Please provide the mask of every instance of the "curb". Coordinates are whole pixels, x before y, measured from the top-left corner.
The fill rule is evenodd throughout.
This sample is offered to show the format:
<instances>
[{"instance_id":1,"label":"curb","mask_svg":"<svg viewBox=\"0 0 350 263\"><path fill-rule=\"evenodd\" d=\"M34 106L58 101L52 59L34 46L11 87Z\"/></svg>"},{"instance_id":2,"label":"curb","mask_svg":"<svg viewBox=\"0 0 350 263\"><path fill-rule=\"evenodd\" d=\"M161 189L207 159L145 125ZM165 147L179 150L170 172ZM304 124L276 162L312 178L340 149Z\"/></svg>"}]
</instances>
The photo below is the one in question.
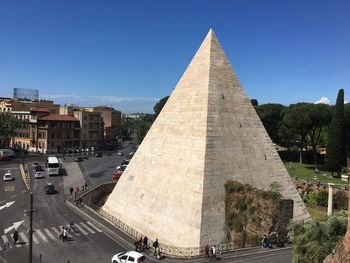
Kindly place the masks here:
<instances>
[{"instance_id":1,"label":"curb","mask_svg":"<svg viewBox=\"0 0 350 263\"><path fill-rule=\"evenodd\" d=\"M28 173L25 173L24 169L22 164L18 165L20 166L20 170L22 179L27 189L28 191L30 187L29 184L29 178Z\"/></svg>"}]
</instances>

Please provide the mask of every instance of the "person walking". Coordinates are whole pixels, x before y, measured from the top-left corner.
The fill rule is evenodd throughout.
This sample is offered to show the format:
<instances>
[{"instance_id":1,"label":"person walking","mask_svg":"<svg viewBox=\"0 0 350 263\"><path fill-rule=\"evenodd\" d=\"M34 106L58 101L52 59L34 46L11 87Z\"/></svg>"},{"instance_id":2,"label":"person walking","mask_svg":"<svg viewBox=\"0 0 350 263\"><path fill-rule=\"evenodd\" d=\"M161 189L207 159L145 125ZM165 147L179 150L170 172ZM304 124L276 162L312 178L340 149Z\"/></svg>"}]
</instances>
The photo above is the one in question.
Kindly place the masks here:
<instances>
[{"instance_id":1,"label":"person walking","mask_svg":"<svg viewBox=\"0 0 350 263\"><path fill-rule=\"evenodd\" d=\"M13 235L14 244L16 244L18 240L18 233L16 229L15 228Z\"/></svg>"},{"instance_id":2,"label":"person walking","mask_svg":"<svg viewBox=\"0 0 350 263\"><path fill-rule=\"evenodd\" d=\"M147 249L148 249L148 238L146 235L143 240L143 247Z\"/></svg>"},{"instance_id":3,"label":"person walking","mask_svg":"<svg viewBox=\"0 0 350 263\"><path fill-rule=\"evenodd\" d=\"M74 222L71 222L69 226L68 233L72 232L70 231L73 230L73 232L76 232L74 225Z\"/></svg>"},{"instance_id":4,"label":"person walking","mask_svg":"<svg viewBox=\"0 0 350 263\"><path fill-rule=\"evenodd\" d=\"M205 253L205 257L208 258L209 258L209 245L207 244L204 249Z\"/></svg>"},{"instance_id":5,"label":"person walking","mask_svg":"<svg viewBox=\"0 0 350 263\"><path fill-rule=\"evenodd\" d=\"M159 246L159 243L157 238L156 241L153 242L154 252L154 256L158 255L157 254L157 250Z\"/></svg>"},{"instance_id":6,"label":"person walking","mask_svg":"<svg viewBox=\"0 0 350 263\"><path fill-rule=\"evenodd\" d=\"M67 230L66 228L63 228L63 242L67 241L68 237L66 236L68 235Z\"/></svg>"},{"instance_id":7,"label":"person walking","mask_svg":"<svg viewBox=\"0 0 350 263\"><path fill-rule=\"evenodd\" d=\"M217 246L213 245L212 250L212 259L213 257L216 261L217 257L216 259L216 251L217 253L216 248L216 247Z\"/></svg>"},{"instance_id":8,"label":"person walking","mask_svg":"<svg viewBox=\"0 0 350 263\"><path fill-rule=\"evenodd\" d=\"M63 239L64 227L61 227L59 237L59 239Z\"/></svg>"},{"instance_id":9,"label":"person walking","mask_svg":"<svg viewBox=\"0 0 350 263\"><path fill-rule=\"evenodd\" d=\"M69 192L70 190L70 195L73 196L73 191L74 191L73 187L70 187Z\"/></svg>"}]
</instances>

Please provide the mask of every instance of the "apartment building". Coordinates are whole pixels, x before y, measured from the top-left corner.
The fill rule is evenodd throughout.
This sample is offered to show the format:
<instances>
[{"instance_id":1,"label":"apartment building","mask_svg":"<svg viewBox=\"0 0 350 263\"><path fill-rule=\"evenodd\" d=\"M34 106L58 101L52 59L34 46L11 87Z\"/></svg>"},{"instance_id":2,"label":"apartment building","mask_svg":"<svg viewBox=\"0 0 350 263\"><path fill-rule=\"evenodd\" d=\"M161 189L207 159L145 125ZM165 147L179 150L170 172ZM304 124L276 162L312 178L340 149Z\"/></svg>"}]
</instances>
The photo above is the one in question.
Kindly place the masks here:
<instances>
[{"instance_id":1,"label":"apartment building","mask_svg":"<svg viewBox=\"0 0 350 263\"><path fill-rule=\"evenodd\" d=\"M79 148L83 148L100 145L103 141L103 125L102 114L99 112L93 112L86 109L80 108L76 108L73 112L75 118L79 119L80 125L80 143Z\"/></svg>"},{"instance_id":2,"label":"apartment building","mask_svg":"<svg viewBox=\"0 0 350 263\"><path fill-rule=\"evenodd\" d=\"M103 106L97 106L99 107L94 107L90 109L95 112L99 112L102 114L103 122L103 133L104 141L107 142L114 141L116 140L118 135L118 131L120 127L121 121L121 112L114 109L114 108Z\"/></svg>"},{"instance_id":3,"label":"apartment building","mask_svg":"<svg viewBox=\"0 0 350 263\"><path fill-rule=\"evenodd\" d=\"M3 112L11 112L12 108L12 100L11 98L1 97L0 98L0 113Z\"/></svg>"}]
</instances>

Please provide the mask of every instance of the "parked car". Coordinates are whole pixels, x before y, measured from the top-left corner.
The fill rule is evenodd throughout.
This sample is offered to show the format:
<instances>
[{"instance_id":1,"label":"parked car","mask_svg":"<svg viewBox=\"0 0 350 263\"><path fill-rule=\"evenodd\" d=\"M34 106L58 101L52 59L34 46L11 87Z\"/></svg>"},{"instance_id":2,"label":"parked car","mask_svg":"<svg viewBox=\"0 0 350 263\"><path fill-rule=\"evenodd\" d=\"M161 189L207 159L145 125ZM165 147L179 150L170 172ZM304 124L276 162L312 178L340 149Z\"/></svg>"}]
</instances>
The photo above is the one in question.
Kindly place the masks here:
<instances>
[{"instance_id":1,"label":"parked car","mask_svg":"<svg viewBox=\"0 0 350 263\"><path fill-rule=\"evenodd\" d=\"M114 172L112 176L112 179L116 180L120 179L120 178L123 173L123 171L118 171L118 170Z\"/></svg>"},{"instance_id":2,"label":"parked car","mask_svg":"<svg viewBox=\"0 0 350 263\"><path fill-rule=\"evenodd\" d=\"M134 154L134 152L130 152L129 155L131 158Z\"/></svg>"},{"instance_id":3,"label":"parked car","mask_svg":"<svg viewBox=\"0 0 350 263\"><path fill-rule=\"evenodd\" d=\"M138 252L134 251L130 251L128 252L122 252L117 254L112 257L112 263L134 263L149 263L149 262L145 256Z\"/></svg>"},{"instance_id":4,"label":"parked car","mask_svg":"<svg viewBox=\"0 0 350 263\"><path fill-rule=\"evenodd\" d=\"M118 152L118 156L123 156L123 152Z\"/></svg>"},{"instance_id":5,"label":"parked car","mask_svg":"<svg viewBox=\"0 0 350 263\"><path fill-rule=\"evenodd\" d=\"M45 177L43 173L39 171L36 171L34 177L36 178L34 179L44 178Z\"/></svg>"},{"instance_id":6,"label":"parked car","mask_svg":"<svg viewBox=\"0 0 350 263\"><path fill-rule=\"evenodd\" d=\"M76 157L74 160L74 162L82 162L83 160L83 158L81 157Z\"/></svg>"},{"instance_id":7,"label":"parked car","mask_svg":"<svg viewBox=\"0 0 350 263\"><path fill-rule=\"evenodd\" d=\"M117 166L116 169L118 171L124 171L127 167L127 165L119 165L121 166Z\"/></svg>"},{"instance_id":8,"label":"parked car","mask_svg":"<svg viewBox=\"0 0 350 263\"><path fill-rule=\"evenodd\" d=\"M95 153L95 155L94 153L95 157L102 157L102 154L100 153Z\"/></svg>"},{"instance_id":9,"label":"parked car","mask_svg":"<svg viewBox=\"0 0 350 263\"><path fill-rule=\"evenodd\" d=\"M3 181L13 181L14 179L14 178L9 170L7 170L9 171L5 173L3 177Z\"/></svg>"},{"instance_id":10,"label":"parked car","mask_svg":"<svg viewBox=\"0 0 350 263\"><path fill-rule=\"evenodd\" d=\"M128 165L130 161L130 159L124 159L121 164L122 165Z\"/></svg>"},{"instance_id":11,"label":"parked car","mask_svg":"<svg viewBox=\"0 0 350 263\"><path fill-rule=\"evenodd\" d=\"M56 192L55 188L53 183L49 182L50 183L47 183L46 187L45 185L46 194L55 194Z\"/></svg>"}]
</instances>

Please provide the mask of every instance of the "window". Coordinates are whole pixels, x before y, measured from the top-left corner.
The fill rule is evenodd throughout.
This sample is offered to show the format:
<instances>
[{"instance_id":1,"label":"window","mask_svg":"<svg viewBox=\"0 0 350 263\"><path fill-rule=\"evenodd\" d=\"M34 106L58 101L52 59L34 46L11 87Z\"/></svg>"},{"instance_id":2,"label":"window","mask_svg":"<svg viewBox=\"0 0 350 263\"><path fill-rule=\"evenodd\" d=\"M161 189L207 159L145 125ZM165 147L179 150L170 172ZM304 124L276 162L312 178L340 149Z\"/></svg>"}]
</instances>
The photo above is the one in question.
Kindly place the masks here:
<instances>
[{"instance_id":1,"label":"window","mask_svg":"<svg viewBox=\"0 0 350 263\"><path fill-rule=\"evenodd\" d=\"M127 257L126 255L124 256L123 256L119 259L123 260L127 260L128 255Z\"/></svg>"},{"instance_id":2,"label":"window","mask_svg":"<svg viewBox=\"0 0 350 263\"><path fill-rule=\"evenodd\" d=\"M128 261L130 262L134 262L134 258L130 256L129 255Z\"/></svg>"}]
</instances>

